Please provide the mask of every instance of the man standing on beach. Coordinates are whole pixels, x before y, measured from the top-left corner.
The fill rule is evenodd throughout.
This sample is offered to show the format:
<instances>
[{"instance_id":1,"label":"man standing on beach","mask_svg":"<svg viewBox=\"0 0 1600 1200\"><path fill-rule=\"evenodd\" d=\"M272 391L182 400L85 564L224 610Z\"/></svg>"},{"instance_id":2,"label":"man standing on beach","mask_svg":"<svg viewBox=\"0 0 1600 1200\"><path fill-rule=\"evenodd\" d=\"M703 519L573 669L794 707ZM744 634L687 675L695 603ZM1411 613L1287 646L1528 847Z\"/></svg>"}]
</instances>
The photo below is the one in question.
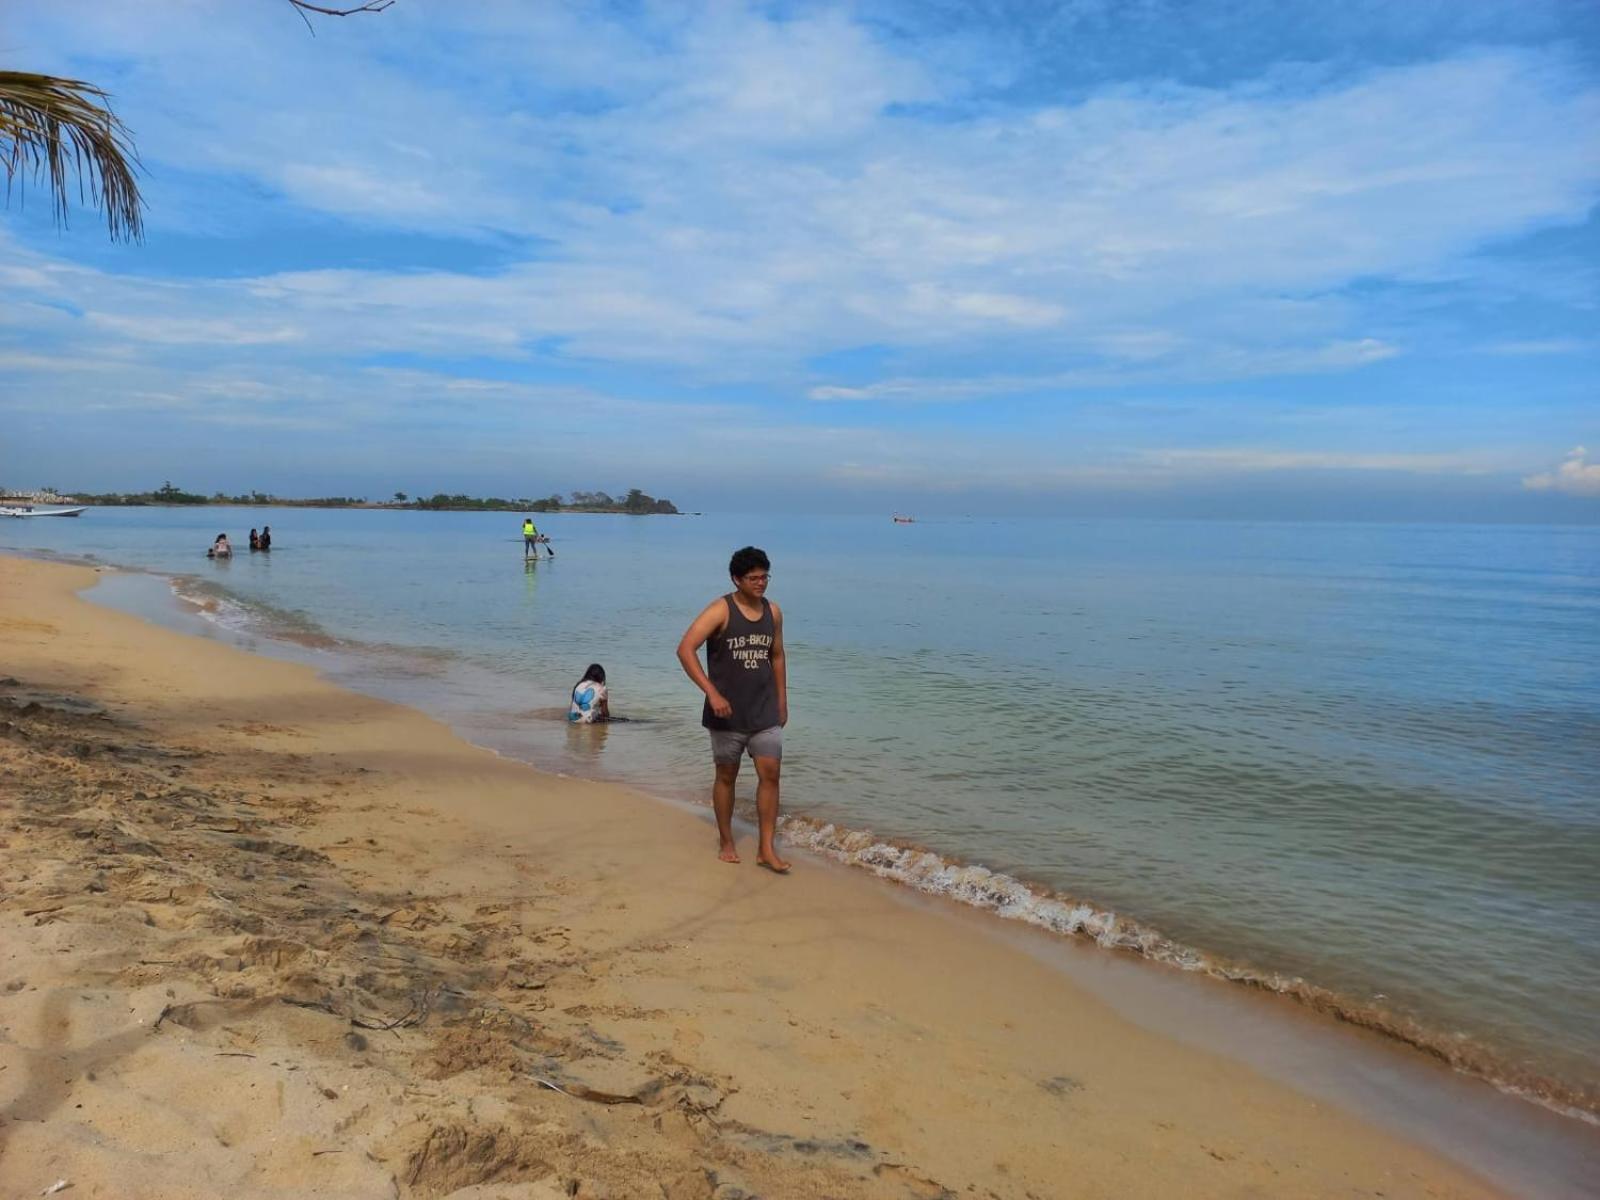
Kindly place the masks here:
<instances>
[{"instance_id":1,"label":"man standing on beach","mask_svg":"<svg viewBox=\"0 0 1600 1200\"><path fill-rule=\"evenodd\" d=\"M710 603L685 632L676 651L684 672L706 696L701 723L709 730L714 766L713 803L720 839L719 859L730 864L739 862L732 829L735 784L744 753L749 752L758 773L757 806L759 831L758 864L781 874L791 866L778 856L773 840L778 813L783 730L788 718L782 612L764 597L770 581L770 560L760 548L746 547L733 553L728 570L736 590ZM706 669L701 668L699 649L706 645Z\"/></svg>"}]
</instances>

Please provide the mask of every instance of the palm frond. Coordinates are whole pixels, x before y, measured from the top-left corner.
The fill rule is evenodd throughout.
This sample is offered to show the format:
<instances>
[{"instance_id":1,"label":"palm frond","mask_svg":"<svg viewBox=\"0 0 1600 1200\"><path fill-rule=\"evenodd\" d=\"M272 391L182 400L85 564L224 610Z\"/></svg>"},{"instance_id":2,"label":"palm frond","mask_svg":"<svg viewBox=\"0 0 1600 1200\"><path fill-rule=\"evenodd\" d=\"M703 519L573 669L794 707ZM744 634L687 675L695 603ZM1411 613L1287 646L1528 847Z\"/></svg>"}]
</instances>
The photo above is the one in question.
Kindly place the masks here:
<instances>
[{"instance_id":1,"label":"palm frond","mask_svg":"<svg viewBox=\"0 0 1600 1200\"><path fill-rule=\"evenodd\" d=\"M42 180L51 192L53 218L64 228L67 224L70 199L69 176L76 174L80 203L92 203L104 212L112 240L143 240L143 206L137 176L141 168L129 131L111 110L107 92L86 82L33 73L0 71L0 160L6 171L8 200L13 183L24 186L29 179Z\"/></svg>"}]
</instances>

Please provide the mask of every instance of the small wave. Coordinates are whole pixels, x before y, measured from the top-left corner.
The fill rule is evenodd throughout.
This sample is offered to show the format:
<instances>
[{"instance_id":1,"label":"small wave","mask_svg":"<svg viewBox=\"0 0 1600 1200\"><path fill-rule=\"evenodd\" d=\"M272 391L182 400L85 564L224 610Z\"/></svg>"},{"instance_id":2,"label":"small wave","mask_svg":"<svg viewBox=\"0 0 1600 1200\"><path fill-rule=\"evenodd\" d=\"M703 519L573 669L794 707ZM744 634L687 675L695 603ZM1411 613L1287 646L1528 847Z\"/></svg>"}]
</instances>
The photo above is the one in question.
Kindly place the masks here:
<instances>
[{"instance_id":1,"label":"small wave","mask_svg":"<svg viewBox=\"0 0 1600 1200\"><path fill-rule=\"evenodd\" d=\"M896 843L870 833L796 816L785 816L779 824L787 841L840 863L870 871L881 878L1066 936L1086 938L1106 949L1129 952L1160 963L1288 997L1314 1011L1399 1041L1464 1073L1484 1080L1505 1092L1590 1124L1600 1125L1600 1089L1550 1078L1511 1064L1470 1038L1440 1032L1375 1004L1360 1002L1300 978L1236 963L1180 943L1149 926L1083 900L974 864L965 863L916 845Z\"/></svg>"},{"instance_id":2,"label":"small wave","mask_svg":"<svg viewBox=\"0 0 1600 1200\"><path fill-rule=\"evenodd\" d=\"M233 633L262 636L316 650L331 650L344 644L303 613L256 601L247 601L213 582L191 576L174 576L170 581L174 595L197 615Z\"/></svg>"}]
</instances>

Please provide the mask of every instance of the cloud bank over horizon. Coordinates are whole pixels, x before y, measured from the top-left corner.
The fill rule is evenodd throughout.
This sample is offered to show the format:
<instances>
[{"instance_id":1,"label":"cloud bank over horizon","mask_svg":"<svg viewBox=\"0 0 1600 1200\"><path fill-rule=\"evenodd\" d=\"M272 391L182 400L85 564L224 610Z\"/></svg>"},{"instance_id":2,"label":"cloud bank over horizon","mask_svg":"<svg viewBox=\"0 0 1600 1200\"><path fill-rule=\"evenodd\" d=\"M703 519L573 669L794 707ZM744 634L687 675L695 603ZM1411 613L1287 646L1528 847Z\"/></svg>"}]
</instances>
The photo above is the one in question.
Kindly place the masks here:
<instances>
[{"instance_id":1,"label":"cloud bank over horizon","mask_svg":"<svg viewBox=\"0 0 1600 1200\"><path fill-rule=\"evenodd\" d=\"M36 198L0 220L1 483L140 488L181 473L191 487L315 492L453 490L531 495L626 481L697 507L928 505L962 511L1023 505L1072 511L1600 520L1586 460L1557 462L1565 447L1600 439L1594 319L1600 166L1600 18L1557 4L1418 5L1405 22L1365 4L1305 21L1247 2L1196 15L1175 2L1115 19L1093 4L965 6L553 6L399 4L380 15L304 25L276 8L187 0L187 19L154 26L131 1L76 11L22 0L4 26L12 64L93 79L112 91L150 172L147 245L110 247L88 211L58 235Z\"/></svg>"},{"instance_id":2,"label":"cloud bank over horizon","mask_svg":"<svg viewBox=\"0 0 1600 1200\"><path fill-rule=\"evenodd\" d=\"M1524 479L1524 486L1535 491L1554 491L1573 496L1600 497L1600 463L1590 463L1586 447L1579 446L1572 449L1553 470L1532 475Z\"/></svg>"}]
</instances>

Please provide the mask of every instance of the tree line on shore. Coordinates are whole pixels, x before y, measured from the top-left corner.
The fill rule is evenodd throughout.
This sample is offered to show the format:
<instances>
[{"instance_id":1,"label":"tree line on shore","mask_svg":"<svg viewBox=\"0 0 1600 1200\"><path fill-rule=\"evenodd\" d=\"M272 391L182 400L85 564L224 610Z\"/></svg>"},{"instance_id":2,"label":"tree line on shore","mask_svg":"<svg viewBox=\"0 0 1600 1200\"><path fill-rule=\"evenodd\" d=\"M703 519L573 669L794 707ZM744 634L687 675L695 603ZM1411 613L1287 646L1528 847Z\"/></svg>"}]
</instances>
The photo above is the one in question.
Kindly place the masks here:
<instances>
[{"instance_id":1,"label":"tree line on shore","mask_svg":"<svg viewBox=\"0 0 1600 1200\"><path fill-rule=\"evenodd\" d=\"M231 495L221 491L208 495L183 490L168 480L157 490L135 493L73 493L81 503L112 506L185 505L279 506L294 507L408 509L443 511L568 512L606 512L638 515L679 513L671 500L654 498L635 487L619 498L604 491L573 491L566 500L558 493L540 498L473 497L462 493L412 497L398 490L389 501L372 501L365 497L336 496L309 498L286 498L255 490Z\"/></svg>"}]
</instances>

